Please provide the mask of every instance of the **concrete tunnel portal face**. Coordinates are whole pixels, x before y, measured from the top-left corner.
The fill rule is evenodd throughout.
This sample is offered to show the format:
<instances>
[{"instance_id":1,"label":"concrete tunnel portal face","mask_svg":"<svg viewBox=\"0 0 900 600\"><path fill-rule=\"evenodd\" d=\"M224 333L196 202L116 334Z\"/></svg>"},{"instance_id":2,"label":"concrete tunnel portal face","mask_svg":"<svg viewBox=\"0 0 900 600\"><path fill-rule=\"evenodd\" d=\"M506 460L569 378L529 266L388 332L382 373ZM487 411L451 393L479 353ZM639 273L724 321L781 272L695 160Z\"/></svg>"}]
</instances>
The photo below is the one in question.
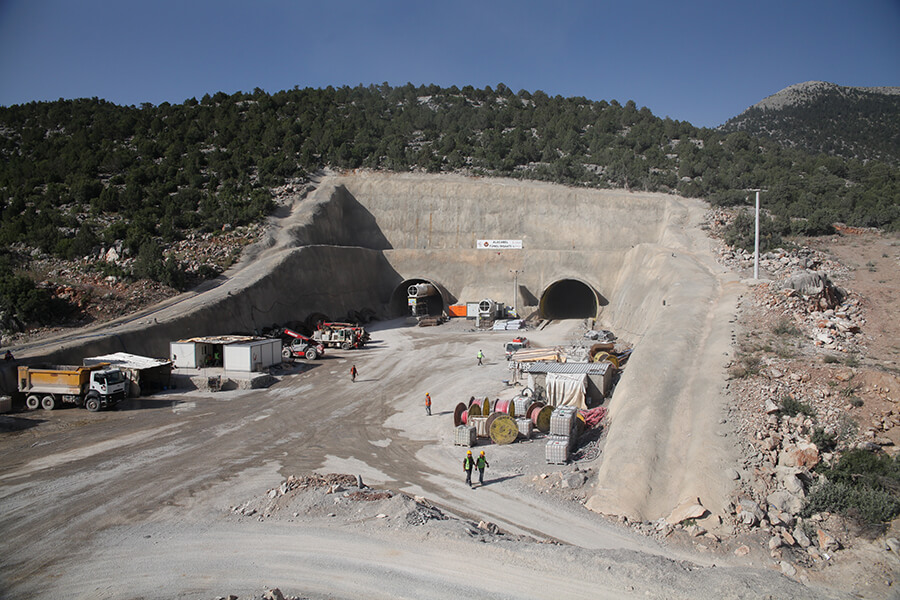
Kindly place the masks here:
<instances>
[{"instance_id":1,"label":"concrete tunnel portal face","mask_svg":"<svg viewBox=\"0 0 900 600\"><path fill-rule=\"evenodd\" d=\"M586 318L593 318L597 316L600 303L597 292L588 284L574 279L563 279L550 284L541 295L539 308L541 318L556 320Z\"/></svg>"}]
</instances>

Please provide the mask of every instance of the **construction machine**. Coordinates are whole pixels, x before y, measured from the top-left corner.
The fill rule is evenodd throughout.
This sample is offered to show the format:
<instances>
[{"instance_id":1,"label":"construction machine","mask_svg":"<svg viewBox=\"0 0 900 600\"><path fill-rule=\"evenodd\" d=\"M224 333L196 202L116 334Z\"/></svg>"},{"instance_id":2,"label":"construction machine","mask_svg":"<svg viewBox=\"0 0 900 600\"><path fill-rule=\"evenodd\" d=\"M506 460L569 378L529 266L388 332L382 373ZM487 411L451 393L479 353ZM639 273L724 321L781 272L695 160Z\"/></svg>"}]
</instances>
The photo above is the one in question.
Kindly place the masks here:
<instances>
[{"instance_id":1,"label":"construction machine","mask_svg":"<svg viewBox=\"0 0 900 600\"><path fill-rule=\"evenodd\" d=\"M342 349L347 350L354 348L361 348L369 341L370 337L369 333L362 327L356 324L336 322L323 322L313 334L313 339L327 347L338 347Z\"/></svg>"},{"instance_id":2,"label":"construction machine","mask_svg":"<svg viewBox=\"0 0 900 600\"><path fill-rule=\"evenodd\" d=\"M282 351L282 355L285 360L290 360L296 358L305 358L308 360L316 360L325 355L325 346L322 344L310 338L287 328L283 328L282 335L294 338L289 345L283 345Z\"/></svg>"},{"instance_id":3,"label":"construction machine","mask_svg":"<svg viewBox=\"0 0 900 600\"><path fill-rule=\"evenodd\" d=\"M40 367L18 366L18 391L26 395L26 408L33 410L40 407L46 410L52 410L64 403L68 403L86 407L90 412L95 412L103 408L110 407L125 399L128 380L120 369L110 367L108 362L90 366L51 365Z\"/></svg>"}]
</instances>

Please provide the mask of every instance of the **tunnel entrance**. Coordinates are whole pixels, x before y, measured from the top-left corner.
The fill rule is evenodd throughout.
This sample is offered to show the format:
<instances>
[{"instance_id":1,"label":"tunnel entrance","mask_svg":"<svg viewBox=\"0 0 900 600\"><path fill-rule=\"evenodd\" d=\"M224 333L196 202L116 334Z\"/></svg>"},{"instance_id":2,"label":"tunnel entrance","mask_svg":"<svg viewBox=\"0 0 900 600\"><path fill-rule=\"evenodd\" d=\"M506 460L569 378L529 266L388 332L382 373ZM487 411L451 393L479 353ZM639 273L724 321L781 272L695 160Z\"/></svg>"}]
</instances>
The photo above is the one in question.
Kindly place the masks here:
<instances>
[{"instance_id":1,"label":"tunnel entrance","mask_svg":"<svg viewBox=\"0 0 900 600\"><path fill-rule=\"evenodd\" d=\"M393 291L389 305L391 317L418 316L442 316L446 311L445 302L441 287L433 282L423 278L413 278L402 281Z\"/></svg>"},{"instance_id":2,"label":"tunnel entrance","mask_svg":"<svg viewBox=\"0 0 900 600\"><path fill-rule=\"evenodd\" d=\"M593 318L597 316L599 302L597 292L590 286L580 281L572 279L563 279L550 284L543 293L540 299L539 311L542 318L553 320L584 318Z\"/></svg>"}]
</instances>

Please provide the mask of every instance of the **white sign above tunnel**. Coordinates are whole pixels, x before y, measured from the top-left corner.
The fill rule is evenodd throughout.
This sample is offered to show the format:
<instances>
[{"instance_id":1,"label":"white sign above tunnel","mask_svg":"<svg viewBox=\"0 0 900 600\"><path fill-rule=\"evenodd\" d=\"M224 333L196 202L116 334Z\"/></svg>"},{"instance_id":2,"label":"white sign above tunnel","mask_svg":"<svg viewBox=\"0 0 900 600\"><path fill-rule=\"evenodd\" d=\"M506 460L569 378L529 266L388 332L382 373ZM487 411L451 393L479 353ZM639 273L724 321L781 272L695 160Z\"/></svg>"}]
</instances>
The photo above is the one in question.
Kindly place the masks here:
<instances>
[{"instance_id":1,"label":"white sign above tunnel","mask_svg":"<svg viewBox=\"0 0 900 600\"><path fill-rule=\"evenodd\" d=\"M522 240L477 240L476 247L478 249L500 250L511 249L523 249L523 244Z\"/></svg>"}]
</instances>

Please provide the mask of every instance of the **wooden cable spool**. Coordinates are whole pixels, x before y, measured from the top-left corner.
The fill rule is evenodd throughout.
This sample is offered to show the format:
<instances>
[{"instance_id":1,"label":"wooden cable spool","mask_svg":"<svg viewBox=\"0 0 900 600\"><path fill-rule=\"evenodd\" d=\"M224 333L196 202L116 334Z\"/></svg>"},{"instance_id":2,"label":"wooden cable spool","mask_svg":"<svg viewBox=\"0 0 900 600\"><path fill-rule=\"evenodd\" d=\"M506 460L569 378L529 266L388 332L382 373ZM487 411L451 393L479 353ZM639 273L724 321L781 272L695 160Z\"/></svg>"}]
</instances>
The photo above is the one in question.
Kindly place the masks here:
<instances>
[{"instance_id":1,"label":"wooden cable spool","mask_svg":"<svg viewBox=\"0 0 900 600\"><path fill-rule=\"evenodd\" d=\"M468 411L471 416L482 416L482 410L481 405L477 400L469 407Z\"/></svg>"},{"instance_id":2,"label":"wooden cable spool","mask_svg":"<svg viewBox=\"0 0 900 600\"><path fill-rule=\"evenodd\" d=\"M550 429L550 420L554 409L550 406L544 406L532 413L532 421L534 424L535 428L544 433L548 433Z\"/></svg>"},{"instance_id":3,"label":"wooden cable spool","mask_svg":"<svg viewBox=\"0 0 900 600\"><path fill-rule=\"evenodd\" d=\"M462 418L462 414L467 411L467 407L465 403L460 402L456 407L454 411L454 427L457 427L463 424Z\"/></svg>"},{"instance_id":4,"label":"wooden cable spool","mask_svg":"<svg viewBox=\"0 0 900 600\"><path fill-rule=\"evenodd\" d=\"M493 412L486 417L485 427L485 431L487 432L489 437L490 428L494 420L499 417L502 413Z\"/></svg>"},{"instance_id":5,"label":"wooden cable spool","mask_svg":"<svg viewBox=\"0 0 900 600\"><path fill-rule=\"evenodd\" d=\"M514 418L505 413L493 413L496 417L489 426L489 435L493 442L499 445L509 444L515 441L519 434L519 430Z\"/></svg>"},{"instance_id":6,"label":"wooden cable spool","mask_svg":"<svg viewBox=\"0 0 900 600\"><path fill-rule=\"evenodd\" d=\"M574 422L575 435L576 439L580 437L584 432L586 428L586 422L584 417L579 410L576 414L576 418Z\"/></svg>"},{"instance_id":7,"label":"wooden cable spool","mask_svg":"<svg viewBox=\"0 0 900 600\"><path fill-rule=\"evenodd\" d=\"M515 409L514 408L514 402L511 400L500 400L498 399L495 405L495 412L499 412L509 414L510 416L514 416Z\"/></svg>"}]
</instances>

